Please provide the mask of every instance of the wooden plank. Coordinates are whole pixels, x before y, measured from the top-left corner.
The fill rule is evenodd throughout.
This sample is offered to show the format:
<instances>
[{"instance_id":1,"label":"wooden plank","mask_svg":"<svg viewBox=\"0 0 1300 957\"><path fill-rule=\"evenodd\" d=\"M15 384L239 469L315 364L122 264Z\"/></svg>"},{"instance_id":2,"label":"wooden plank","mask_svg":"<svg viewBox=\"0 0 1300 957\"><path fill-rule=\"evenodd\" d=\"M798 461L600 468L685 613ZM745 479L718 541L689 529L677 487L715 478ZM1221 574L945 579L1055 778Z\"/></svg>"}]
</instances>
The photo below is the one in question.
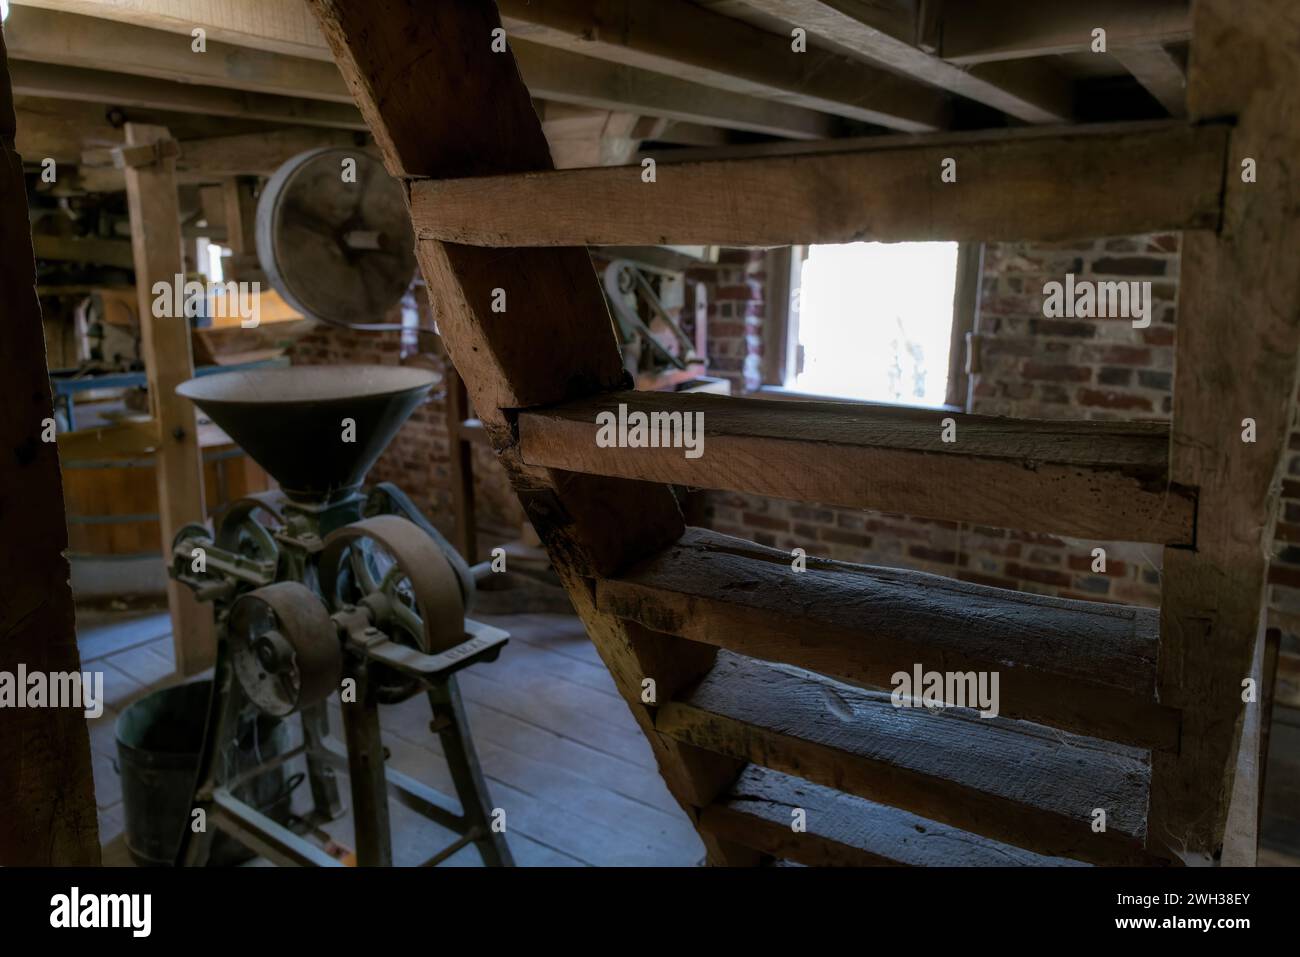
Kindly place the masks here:
<instances>
[{"instance_id":1,"label":"wooden plank","mask_svg":"<svg viewBox=\"0 0 1300 957\"><path fill-rule=\"evenodd\" d=\"M1169 430L1161 423L1023 420L933 410L839 402L800 402L694 394L619 392L518 414L519 447L525 463L572 472L752 493L787 499L1075 536L1079 538L1189 544L1194 539L1195 497L1188 489L1170 485L1165 478ZM618 417L622 408L627 415L696 417L700 455L689 459L685 447L601 447L600 413ZM944 420L955 423L955 441L943 442Z\"/></svg>"},{"instance_id":2,"label":"wooden plank","mask_svg":"<svg viewBox=\"0 0 1300 957\"><path fill-rule=\"evenodd\" d=\"M914 45L914 26L911 34L893 34L889 28L893 18L877 5L846 0L748 0L748 6L806 30L819 40L829 41L904 75L992 107L1029 123L1056 123L1068 121L1073 114L1071 85L1066 77L1044 64L1020 64L1010 71L1003 71L995 82L986 74L956 66Z\"/></svg>"},{"instance_id":3,"label":"wooden plank","mask_svg":"<svg viewBox=\"0 0 1300 957\"><path fill-rule=\"evenodd\" d=\"M351 104L351 95L333 63L314 58L296 57L229 44L214 38L205 39L206 52L193 51L192 24L183 32L162 30L97 17L17 5L6 24L13 59L84 68L238 90Z\"/></svg>"},{"instance_id":4,"label":"wooden plank","mask_svg":"<svg viewBox=\"0 0 1300 957\"><path fill-rule=\"evenodd\" d=\"M0 251L0 330L5 346L0 352L0 441L6 451L0 460L0 670L12 675L22 666L33 672L67 672L81 669L75 636L62 482L56 444L42 440L53 413L27 203L27 190L21 158L14 150L15 114L7 67L4 32L0 32ZM6 707L0 715L0 866L98 866L100 857L90 749L85 714L78 708Z\"/></svg>"},{"instance_id":5,"label":"wooden plank","mask_svg":"<svg viewBox=\"0 0 1300 957\"><path fill-rule=\"evenodd\" d=\"M762 663L721 651L706 678L683 697L660 708L655 727L675 738L921 815L932 820L1041 853L1097 863L1142 863L1149 767L1139 751L998 718L981 718L972 711L895 707L887 694L859 690L799 669ZM1106 810L1106 831L1093 832L1094 809Z\"/></svg>"},{"instance_id":6,"label":"wooden plank","mask_svg":"<svg viewBox=\"0 0 1300 957\"><path fill-rule=\"evenodd\" d=\"M1178 755L1157 755L1153 764L1151 827L1153 844L1188 862L1215 862L1222 844L1245 712L1241 682L1250 675L1258 637L1281 478L1293 420L1300 349L1300 276L1293 266L1300 258L1300 185L1289 172L1290 159L1300 147L1300 106L1293 92L1300 83L1300 7L1253 1L1203 0L1197 4L1188 93L1190 118L1237 116L1225 184L1224 221L1221 232L1183 237L1170 465L1170 479L1199 486L1196 550L1166 549L1163 558L1159 699L1184 711L1183 747ZM1257 160L1256 182L1243 182L1240 164L1246 157ZM1244 418L1254 421L1254 441L1243 441Z\"/></svg>"},{"instance_id":7,"label":"wooden plank","mask_svg":"<svg viewBox=\"0 0 1300 957\"><path fill-rule=\"evenodd\" d=\"M1119 235L1169 229L1212 229L1218 226L1228 127L1167 124L1058 129L1050 135L979 134L941 137L941 145L907 138L880 138L871 148L790 156L662 164L653 183L643 182L641 165L455 180L421 180L411 184L412 215L419 237L482 246L539 246L680 244L755 246L866 241L970 240L1059 240L1085 235ZM941 164L955 159L957 182L941 182Z\"/></svg>"},{"instance_id":8,"label":"wooden plank","mask_svg":"<svg viewBox=\"0 0 1300 957\"><path fill-rule=\"evenodd\" d=\"M157 447L161 441L158 423L154 420L144 421L126 421L104 426L62 433L57 438L60 456L65 463L83 459L91 459L120 455L141 455Z\"/></svg>"},{"instance_id":9,"label":"wooden plank","mask_svg":"<svg viewBox=\"0 0 1300 957\"><path fill-rule=\"evenodd\" d=\"M133 266L130 242L123 240L96 238L79 238L50 235L37 235L32 238L37 259L95 264L130 270Z\"/></svg>"},{"instance_id":10,"label":"wooden plank","mask_svg":"<svg viewBox=\"0 0 1300 957\"><path fill-rule=\"evenodd\" d=\"M638 483L560 474L527 466L517 451L507 410L609 389L626 380L612 322L584 249L494 251L425 242L417 251L444 343L527 514L630 709L649 740L670 789L684 808L705 804L736 775L737 764L679 745L655 733L649 709L640 699L641 678L653 669L659 645L637 639L621 621L596 611L584 575L613 571L679 537L684 525L671 491ZM511 56L494 53L486 41L500 22L490 4L442 4L418 8L398 0L381 0L362 6L334 0L309 0L392 174L422 176L492 174L551 167L548 151L536 113ZM751 856L715 842L709 853L715 861L750 861ZM506 293L506 312L493 311L497 289ZM567 344L557 355L555 342Z\"/></svg>"},{"instance_id":11,"label":"wooden plank","mask_svg":"<svg viewBox=\"0 0 1300 957\"><path fill-rule=\"evenodd\" d=\"M596 608L654 629L762 659L794 665L855 684L890 690L895 673L913 670L998 673L1000 715L1034 721L1117 742L1146 747L1177 748L1178 715L1155 702L1155 676L1158 615L1154 610L1046 597L971 584L922 573L808 558L805 572L793 573L789 553L694 527L676 544L615 578L596 580Z\"/></svg>"},{"instance_id":12,"label":"wooden plank","mask_svg":"<svg viewBox=\"0 0 1300 957\"><path fill-rule=\"evenodd\" d=\"M12 71L15 91L25 95L79 100L120 106L189 112L217 116L236 117L306 125L362 130L366 127L355 108L347 104L222 89L97 70L16 60Z\"/></svg>"},{"instance_id":13,"label":"wooden plank","mask_svg":"<svg viewBox=\"0 0 1300 957\"><path fill-rule=\"evenodd\" d=\"M95 0L37 0L29 5L46 8L37 16L73 18L76 22L57 37L33 37L25 48L28 59L180 81L190 78L185 66L204 71L199 81L217 86L327 100L350 100L323 37L299 0L225 0L218 5L181 0L180 6L146 0L106 3ZM835 135L836 122L826 114L794 105L729 92L678 78L604 61L512 37L511 46L532 96L592 108L628 110L642 114L781 136L813 138ZM189 49L191 31L199 25L208 31L208 54L177 58ZM76 55L77 61L55 58L61 49ZM254 77L266 86L245 86ZM234 61L235 69L222 66L223 59ZM170 45L160 35L173 38Z\"/></svg>"},{"instance_id":14,"label":"wooden plank","mask_svg":"<svg viewBox=\"0 0 1300 957\"><path fill-rule=\"evenodd\" d=\"M300 0L222 0L218 4L207 0L21 0L22 5L74 14L107 18L146 27L189 35L194 28L203 27L210 39L239 46L325 60L332 59L312 15Z\"/></svg>"},{"instance_id":15,"label":"wooden plank","mask_svg":"<svg viewBox=\"0 0 1300 957\"><path fill-rule=\"evenodd\" d=\"M792 103L773 101L720 89L682 78L597 59L567 50L549 47L521 39L512 39L510 45L525 83L533 97L590 108L630 111L638 114L800 139L812 139L834 135L839 125L835 117Z\"/></svg>"},{"instance_id":16,"label":"wooden plank","mask_svg":"<svg viewBox=\"0 0 1300 957\"><path fill-rule=\"evenodd\" d=\"M1175 43L1187 41L1192 33L1188 0L1144 0L1140 4L1125 0L1091 0L1086 5L1069 0L965 0L960 4L946 4L943 12L941 45L943 58L959 65L1090 51L1093 29L1106 29L1107 49L1144 43Z\"/></svg>"},{"instance_id":17,"label":"wooden plank","mask_svg":"<svg viewBox=\"0 0 1300 957\"><path fill-rule=\"evenodd\" d=\"M908 133L940 129L947 125L948 103L942 92L858 60L810 47L804 52L794 52L791 36L779 36L680 0L549 0L544 5L521 0L501 0L498 4L507 27L518 37L657 72L734 92L775 99Z\"/></svg>"},{"instance_id":18,"label":"wooden plank","mask_svg":"<svg viewBox=\"0 0 1300 957\"><path fill-rule=\"evenodd\" d=\"M995 867L1018 866L1040 867L1085 866L1079 861L1045 856L943 825L925 818L755 765L749 765L723 798L700 813L701 828L713 834L749 846L777 858L813 866L868 866ZM792 830L793 809L805 811L807 832Z\"/></svg>"},{"instance_id":19,"label":"wooden plank","mask_svg":"<svg viewBox=\"0 0 1300 957\"><path fill-rule=\"evenodd\" d=\"M1136 47L1128 47L1114 50L1113 55L1138 81L1174 118L1186 116L1186 79L1184 65L1166 48L1157 44Z\"/></svg>"},{"instance_id":20,"label":"wooden plank","mask_svg":"<svg viewBox=\"0 0 1300 957\"><path fill-rule=\"evenodd\" d=\"M127 168L125 174L139 308L142 354L146 369L152 415L163 441L155 455L158 483L162 554L169 554L173 538L183 525L205 518L201 453L194 407L174 394L176 386L194 376L188 319L156 316L153 311L154 285L162 281L170 289L184 271L181 251L180 220L173 159L163 159L151 165ZM216 647L211 605L197 603L189 589L169 581L168 594L178 670L185 675L193 675L214 663ZM148 145L169 139L166 128L128 123L125 128L127 146Z\"/></svg>"}]
</instances>

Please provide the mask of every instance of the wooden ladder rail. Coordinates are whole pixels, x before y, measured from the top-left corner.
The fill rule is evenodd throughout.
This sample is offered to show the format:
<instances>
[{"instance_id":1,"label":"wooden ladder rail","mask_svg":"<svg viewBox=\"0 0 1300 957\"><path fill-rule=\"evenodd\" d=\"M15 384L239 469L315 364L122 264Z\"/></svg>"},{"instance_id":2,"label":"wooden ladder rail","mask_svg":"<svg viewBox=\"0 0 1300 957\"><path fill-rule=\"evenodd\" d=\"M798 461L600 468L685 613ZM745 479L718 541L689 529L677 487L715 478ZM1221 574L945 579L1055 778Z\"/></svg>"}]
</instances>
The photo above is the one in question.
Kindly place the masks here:
<instances>
[{"instance_id":1,"label":"wooden ladder rail","mask_svg":"<svg viewBox=\"0 0 1300 957\"><path fill-rule=\"evenodd\" d=\"M1296 81L1300 16L1259 1L1202 0L1197 10L1190 107L1194 121L1237 119L1230 146L1194 134L1195 161L1164 144L1164 173L1197 172L1156 197L1123 188L1150 178L1150 136L1118 166L1072 162L1076 192L1024 206L1024 183L1044 184L1044 155L1021 157L1003 194L965 199L949 214L931 184L899 172L905 147L884 159L882 183L934 197L913 215L897 197L886 198L888 238L1058 238L1099 229L1188 228L1169 482L1199 494L1194 542L1167 538L1156 701L1183 714L1179 746L1153 753L1147 848L1188 863L1217 861L1224 831L1244 705L1239 690L1256 648L1276 483L1296 382L1298 312L1296 184L1285 180L1285 164L1300 130L1290 92ZM329 0L311 0L333 49L395 176L435 178L411 186L420 257L453 359L466 375L490 437L617 684L652 743L670 789L695 818L726 816L716 800L751 753L711 754L691 746L690 735L664 733L641 695L642 676L659 675L658 701L699 694L720 666L715 647L679 640L603 610L600 583L674 545L684 531L671 493L619 473L598 477L527 459L514 430L525 434L532 411L614 394L624 383L609 322L579 243L612 238L583 216L548 220L523 203L512 210L526 226L489 237L464 231L468 206L456 203L456 177L498 177L465 185L484 206L509 210L508 192L549 164L539 127L509 57L488 53L495 13L454 3L417 15L398 2L376 3L363 13ZM638 199L601 211L605 229L625 219L635 228L612 241L700 242L678 218L660 224ZM834 241L838 225L822 235L815 220L799 219L800 232L763 234L764 241ZM715 862L750 862L754 857L721 835L708 844ZM1237 183L1236 161L1246 155L1259 163L1260 181ZM716 184L715 170L689 164L687 186ZM451 215L431 223L429 195L450 196ZM1256 419L1257 441L1239 448L1243 417ZM1103 215L1088 215L1078 193L1102 202ZM493 312L490 302L500 289L510 297L505 311ZM592 171L575 182L599 186L609 171ZM491 100L498 111L489 122L472 105ZM801 183L797 163L778 170ZM471 241L505 248L466 247L447 240ZM464 77L473 77L474 96L464 96ZM1217 161L1218 186L1204 182ZM1087 137L1071 145L1088 154ZM821 167L806 179L825 181ZM454 62L455 77L438 72Z\"/></svg>"},{"instance_id":2,"label":"wooden ladder rail","mask_svg":"<svg viewBox=\"0 0 1300 957\"><path fill-rule=\"evenodd\" d=\"M487 250L424 240L416 250L449 355L467 383L474 408L598 650L650 742L667 785L689 815L709 804L735 777L743 763L684 745L655 731L649 709L640 703L642 674L663 674L662 693L670 693L669 673L691 681L711 665L713 648L685 654L656 637L595 609L586 576L609 573L676 540L684 529L681 515L670 489L622 480L564 474L524 465L514 441L510 410L549 404L626 385L626 376L610 318L586 250ZM393 176L449 177L552 168L548 146L513 57L490 49L500 21L494 5L476 2L417 4L386 0L357 5L336 0L311 0L311 7ZM756 863L758 852L704 836L710 860L722 864ZM497 291L504 291L504 311L492 311Z\"/></svg>"}]
</instances>

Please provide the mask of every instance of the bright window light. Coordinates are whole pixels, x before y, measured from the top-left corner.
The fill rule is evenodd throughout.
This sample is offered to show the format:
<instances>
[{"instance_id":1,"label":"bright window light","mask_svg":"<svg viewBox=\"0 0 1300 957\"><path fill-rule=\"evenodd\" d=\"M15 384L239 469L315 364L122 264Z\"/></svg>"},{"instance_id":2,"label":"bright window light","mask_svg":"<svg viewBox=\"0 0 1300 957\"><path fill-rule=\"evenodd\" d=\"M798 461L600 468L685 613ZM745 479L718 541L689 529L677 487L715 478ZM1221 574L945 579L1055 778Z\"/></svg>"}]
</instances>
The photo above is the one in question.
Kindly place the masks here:
<instances>
[{"instance_id":1,"label":"bright window light","mask_svg":"<svg viewBox=\"0 0 1300 957\"><path fill-rule=\"evenodd\" d=\"M8 0L0 0L0 23L7 19L9 12L9 5Z\"/></svg>"},{"instance_id":2,"label":"bright window light","mask_svg":"<svg viewBox=\"0 0 1300 957\"><path fill-rule=\"evenodd\" d=\"M207 272L209 281L216 283L223 282L222 254L223 246L209 242L206 246L206 251L208 263L208 268Z\"/></svg>"},{"instance_id":3,"label":"bright window light","mask_svg":"<svg viewBox=\"0 0 1300 957\"><path fill-rule=\"evenodd\" d=\"M958 247L954 242L868 243L811 246L802 268L798 305L798 336L804 363L792 386L799 391L834 397L925 406L943 406L946 396Z\"/></svg>"}]
</instances>

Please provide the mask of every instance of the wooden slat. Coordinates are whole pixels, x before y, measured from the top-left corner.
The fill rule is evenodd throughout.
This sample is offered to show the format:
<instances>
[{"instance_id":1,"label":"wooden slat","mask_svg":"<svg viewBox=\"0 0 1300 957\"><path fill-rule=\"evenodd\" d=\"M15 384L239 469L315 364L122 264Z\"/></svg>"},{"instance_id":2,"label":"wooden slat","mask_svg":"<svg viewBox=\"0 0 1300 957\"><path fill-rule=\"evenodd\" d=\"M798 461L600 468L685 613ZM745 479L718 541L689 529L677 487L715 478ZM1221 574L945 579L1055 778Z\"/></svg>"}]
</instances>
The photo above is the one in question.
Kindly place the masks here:
<instances>
[{"instance_id":1,"label":"wooden slat","mask_svg":"<svg viewBox=\"0 0 1300 957\"><path fill-rule=\"evenodd\" d=\"M907 36L891 32L892 11L886 13L879 5L818 0L748 0L747 6L804 29L820 40L830 41L909 77L985 104L1024 121L1034 123L1067 122L1072 116L1072 91L1068 79L1045 64L1020 64L1010 70L1001 70L996 79L980 72L953 65L915 45L915 25Z\"/></svg>"},{"instance_id":2,"label":"wooden slat","mask_svg":"<svg viewBox=\"0 0 1300 957\"><path fill-rule=\"evenodd\" d=\"M969 711L894 707L888 694L859 690L799 669L771 665L720 651L713 669L694 689L659 709L655 727L679 740L753 762L1043 854L1101 863L1144 863L1143 847L1149 768L1140 751L999 718L981 718ZM1093 832L1094 809L1106 810L1106 831Z\"/></svg>"},{"instance_id":3,"label":"wooden slat","mask_svg":"<svg viewBox=\"0 0 1300 957\"><path fill-rule=\"evenodd\" d=\"M504 21L513 36L652 71L735 92L771 98L900 131L922 132L946 127L949 103L942 92L872 65L810 46L805 52L794 52L790 35L780 36L679 0L547 0L546 4L519 0L497 0Z\"/></svg>"},{"instance_id":4,"label":"wooden slat","mask_svg":"<svg viewBox=\"0 0 1300 957\"><path fill-rule=\"evenodd\" d=\"M1108 48L1145 43L1175 43L1189 39L1191 33L1190 0L1090 0L1085 4L1074 0L965 0L944 5L942 27L942 56L958 65L1072 53L1086 53L1091 49L1093 28L1106 29Z\"/></svg>"},{"instance_id":5,"label":"wooden slat","mask_svg":"<svg viewBox=\"0 0 1300 957\"><path fill-rule=\"evenodd\" d=\"M1193 539L1195 496L1165 482L1168 428L1160 423L1019 420L927 410L833 402L802 402L671 393L621 392L520 413L517 428L524 462L567 471L767 495L786 499L1061 534L1090 539L1190 544ZM700 457L687 459L683 448L599 448L597 414L622 407L633 413L702 414L704 440ZM956 422L956 442L942 442L943 419Z\"/></svg>"},{"instance_id":6,"label":"wooden slat","mask_svg":"<svg viewBox=\"0 0 1300 957\"><path fill-rule=\"evenodd\" d=\"M956 240L1060 240L1086 235L1119 235L1170 229L1211 229L1218 226L1228 127L1159 123L1107 128L946 135L937 142L885 136L866 147L844 152L658 165L655 183L643 182L641 165L412 183L412 215L419 237L481 246L537 246L683 244L750 246L867 241ZM957 182L941 182L941 163L955 159Z\"/></svg>"},{"instance_id":7,"label":"wooden slat","mask_svg":"<svg viewBox=\"0 0 1300 957\"><path fill-rule=\"evenodd\" d=\"M925 671L998 672L1000 713L1132 745L1172 748L1178 743L1178 714L1158 705L1154 696L1158 615L1154 610L1046 597L970 584L922 573L807 558L807 571L794 574L789 553L694 527L675 545L615 578L596 580L597 608L656 630L770 661L795 665L852 683L890 689L895 672L911 673L916 663Z\"/></svg>"},{"instance_id":8,"label":"wooden slat","mask_svg":"<svg viewBox=\"0 0 1300 957\"><path fill-rule=\"evenodd\" d=\"M715 836L748 846L771 856L811 866L871 866L880 865L948 867L1004 866L1085 866L1079 861L1041 855L1007 844L994 841L897 809L755 765L748 766L723 798L699 812L700 827ZM792 809L805 810L807 831L795 832L792 827Z\"/></svg>"}]
</instances>

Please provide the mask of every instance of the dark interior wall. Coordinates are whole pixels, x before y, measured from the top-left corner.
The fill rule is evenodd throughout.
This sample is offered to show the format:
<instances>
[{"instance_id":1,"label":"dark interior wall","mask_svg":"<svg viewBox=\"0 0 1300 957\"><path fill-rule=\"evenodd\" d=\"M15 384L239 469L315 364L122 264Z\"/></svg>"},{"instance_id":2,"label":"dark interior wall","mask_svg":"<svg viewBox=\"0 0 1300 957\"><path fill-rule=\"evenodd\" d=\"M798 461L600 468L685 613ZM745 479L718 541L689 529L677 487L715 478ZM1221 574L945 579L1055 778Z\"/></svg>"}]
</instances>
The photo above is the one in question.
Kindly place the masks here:
<instances>
[{"instance_id":1,"label":"dark interior wall","mask_svg":"<svg viewBox=\"0 0 1300 957\"><path fill-rule=\"evenodd\" d=\"M4 42L0 33L0 323L4 346L0 353L0 441L0 661L0 670L15 682L20 669L48 674L79 671L68 563L63 553L68 544L57 445L41 440L45 421L53 415L21 158L13 151L15 120ZM12 707L0 707L0 866L98 865L100 856L88 732L82 707Z\"/></svg>"}]
</instances>

